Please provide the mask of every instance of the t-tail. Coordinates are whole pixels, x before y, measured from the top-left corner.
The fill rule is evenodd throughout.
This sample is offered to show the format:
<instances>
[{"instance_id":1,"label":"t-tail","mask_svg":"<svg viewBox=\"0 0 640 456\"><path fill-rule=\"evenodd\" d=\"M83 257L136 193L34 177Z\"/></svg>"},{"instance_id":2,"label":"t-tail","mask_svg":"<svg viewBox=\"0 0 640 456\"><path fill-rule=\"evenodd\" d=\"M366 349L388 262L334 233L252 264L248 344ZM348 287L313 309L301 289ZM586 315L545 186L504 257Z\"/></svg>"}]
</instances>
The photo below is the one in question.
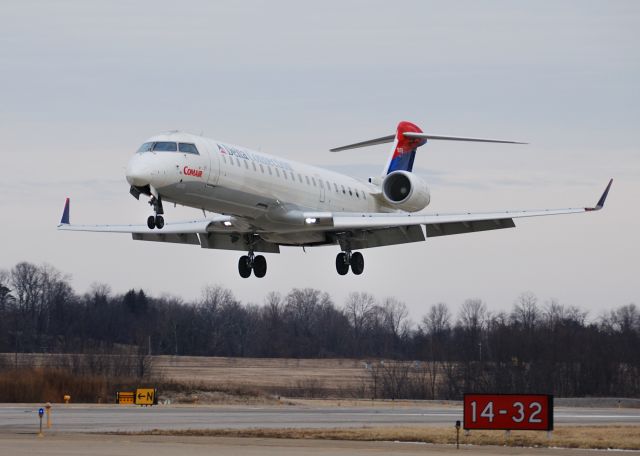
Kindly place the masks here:
<instances>
[{"instance_id":1,"label":"t-tail","mask_svg":"<svg viewBox=\"0 0 640 456\"><path fill-rule=\"evenodd\" d=\"M421 129L415 124L406 121L402 121L398 124L392 150L387 163L383 171L383 175L387 175L395 171L405 171L412 172L415 158L418 147L425 145L428 139L420 137L412 137L405 135L408 133L423 133Z\"/></svg>"},{"instance_id":2,"label":"t-tail","mask_svg":"<svg viewBox=\"0 0 640 456\"><path fill-rule=\"evenodd\" d=\"M412 171L417 150L421 146L427 143L428 140L442 140L475 142L517 144L526 144L528 143L508 140L464 137L435 135L425 133L416 125L407 121L400 121L394 134L356 143L332 149L330 150L334 152L386 143L393 143L393 147L387 163L383 171L383 176L396 171Z\"/></svg>"}]
</instances>

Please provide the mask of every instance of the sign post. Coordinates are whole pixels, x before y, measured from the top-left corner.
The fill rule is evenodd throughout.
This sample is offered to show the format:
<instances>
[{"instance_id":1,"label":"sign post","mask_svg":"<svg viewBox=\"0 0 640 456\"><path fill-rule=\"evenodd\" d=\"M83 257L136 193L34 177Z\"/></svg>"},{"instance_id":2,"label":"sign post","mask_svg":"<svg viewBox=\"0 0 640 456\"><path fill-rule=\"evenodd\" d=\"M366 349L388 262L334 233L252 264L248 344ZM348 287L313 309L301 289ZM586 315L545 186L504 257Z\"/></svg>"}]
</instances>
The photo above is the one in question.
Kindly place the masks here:
<instances>
[{"instance_id":1,"label":"sign post","mask_svg":"<svg viewBox=\"0 0 640 456\"><path fill-rule=\"evenodd\" d=\"M39 430L38 437L43 437L42 426L42 421L44 413L44 409L43 408L39 408L38 412L39 418Z\"/></svg>"},{"instance_id":2,"label":"sign post","mask_svg":"<svg viewBox=\"0 0 640 456\"><path fill-rule=\"evenodd\" d=\"M459 433L461 425L461 424L460 420L456 420L455 426L456 430L456 449L459 449Z\"/></svg>"},{"instance_id":3,"label":"sign post","mask_svg":"<svg viewBox=\"0 0 640 456\"><path fill-rule=\"evenodd\" d=\"M47 420L46 421L46 425L47 429L50 429L52 426L51 413L51 409L52 407L50 402L45 403L46 415Z\"/></svg>"},{"instance_id":4,"label":"sign post","mask_svg":"<svg viewBox=\"0 0 640 456\"><path fill-rule=\"evenodd\" d=\"M553 395L535 394L531 395L517 394L465 394L463 406L464 430L476 429L493 430L528 430L553 431Z\"/></svg>"}]
</instances>

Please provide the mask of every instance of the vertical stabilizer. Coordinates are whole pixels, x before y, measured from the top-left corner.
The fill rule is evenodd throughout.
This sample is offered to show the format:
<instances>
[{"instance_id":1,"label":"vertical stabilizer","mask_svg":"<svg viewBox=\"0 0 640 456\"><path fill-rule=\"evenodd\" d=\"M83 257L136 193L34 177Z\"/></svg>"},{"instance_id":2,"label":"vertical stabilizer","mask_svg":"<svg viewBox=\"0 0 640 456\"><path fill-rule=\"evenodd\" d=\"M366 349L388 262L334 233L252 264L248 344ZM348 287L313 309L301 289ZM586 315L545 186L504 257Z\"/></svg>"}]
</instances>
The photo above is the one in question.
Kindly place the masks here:
<instances>
[{"instance_id":1,"label":"vertical stabilizer","mask_svg":"<svg viewBox=\"0 0 640 456\"><path fill-rule=\"evenodd\" d=\"M413 138L405 137L404 133L410 132L415 133L422 133L422 130L414 124L406 121L402 121L398 124L395 138L389 159L383 171L383 176L392 172L400 170L411 172L413 168L417 148L423 145L428 141L424 138Z\"/></svg>"}]
</instances>

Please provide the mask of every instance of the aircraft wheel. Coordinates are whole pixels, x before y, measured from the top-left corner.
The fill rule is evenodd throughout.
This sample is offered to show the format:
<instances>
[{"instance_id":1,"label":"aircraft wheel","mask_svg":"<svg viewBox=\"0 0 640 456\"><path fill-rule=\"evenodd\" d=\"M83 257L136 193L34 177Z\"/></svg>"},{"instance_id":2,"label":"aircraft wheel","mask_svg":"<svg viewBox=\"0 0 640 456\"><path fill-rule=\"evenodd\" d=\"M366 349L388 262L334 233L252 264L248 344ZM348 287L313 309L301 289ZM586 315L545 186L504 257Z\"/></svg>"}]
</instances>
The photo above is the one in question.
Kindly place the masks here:
<instances>
[{"instance_id":1,"label":"aircraft wheel","mask_svg":"<svg viewBox=\"0 0 640 456\"><path fill-rule=\"evenodd\" d=\"M164 226L164 220L163 216L159 215L158 214L155 218L155 224L158 229L162 229Z\"/></svg>"},{"instance_id":2,"label":"aircraft wheel","mask_svg":"<svg viewBox=\"0 0 640 456\"><path fill-rule=\"evenodd\" d=\"M238 262L238 269L239 273L242 278L248 278L251 274L251 266L249 257L246 255L242 256L241 256Z\"/></svg>"},{"instance_id":3,"label":"aircraft wheel","mask_svg":"<svg viewBox=\"0 0 640 456\"><path fill-rule=\"evenodd\" d=\"M259 255L254 258L253 270L254 274L257 278L261 278L265 276L267 271L267 263L265 257L261 255Z\"/></svg>"},{"instance_id":4,"label":"aircraft wheel","mask_svg":"<svg viewBox=\"0 0 640 456\"><path fill-rule=\"evenodd\" d=\"M360 252L356 252L352 254L351 259L351 268L352 272L356 275L361 275L364 269L364 260L363 256Z\"/></svg>"},{"instance_id":5,"label":"aircraft wheel","mask_svg":"<svg viewBox=\"0 0 640 456\"><path fill-rule=\"evenodd\" d=\"M349 265L346 261L345 259L346 255L343 251L337 255L336 260L336 269L339 275L345 275L348 273L349 269Z\"/></svg>"},{"instance_id":6,"label":"aircraft wheel","mask_svg":"<svg viewBox=\"0 0 640 456\"><path fill-rule=\"evenodd\" d=\"M149 216L147 220L147 225L149 229L154 229L156 225L155 217L153 216Z\"/></svg>"}]
</instances>

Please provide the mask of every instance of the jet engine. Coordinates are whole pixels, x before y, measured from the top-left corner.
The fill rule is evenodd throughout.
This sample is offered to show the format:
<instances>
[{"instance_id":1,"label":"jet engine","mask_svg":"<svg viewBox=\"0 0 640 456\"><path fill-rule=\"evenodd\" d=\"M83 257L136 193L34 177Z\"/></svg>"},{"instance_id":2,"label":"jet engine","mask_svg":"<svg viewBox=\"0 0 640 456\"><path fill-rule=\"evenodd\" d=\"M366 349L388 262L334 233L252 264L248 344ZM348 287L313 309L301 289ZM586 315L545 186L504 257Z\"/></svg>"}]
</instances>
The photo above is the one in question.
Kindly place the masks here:
<instances>
[{"instance_id":1,"label":"jet engine","mask_svg":"<svg viewBox=\"0 0 640 456\"><path fill-rule=\"evenodd\" d=\"M426 182L422 179L409 171L398 170L387 175L382 182L382 193L386 202L392 206L405 211L412 212L418 211L423 209L430 203L430 194Z\"/></svg>"}]
</instances>

